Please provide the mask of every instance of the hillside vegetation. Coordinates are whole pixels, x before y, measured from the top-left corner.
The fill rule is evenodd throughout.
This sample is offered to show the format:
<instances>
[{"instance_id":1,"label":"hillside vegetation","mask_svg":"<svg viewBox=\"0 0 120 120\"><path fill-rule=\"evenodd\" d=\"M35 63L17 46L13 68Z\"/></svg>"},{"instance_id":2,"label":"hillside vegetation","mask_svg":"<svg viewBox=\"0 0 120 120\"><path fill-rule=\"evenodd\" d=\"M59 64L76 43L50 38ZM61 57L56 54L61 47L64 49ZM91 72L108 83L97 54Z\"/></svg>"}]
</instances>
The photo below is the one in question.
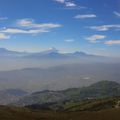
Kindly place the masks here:
<instances>
[{"instance_id":1,"label":"hillside vegetation","mask_svg":"<svg viewBox=\"0 0 120 120\"><path fill-rule=\"evenodd\" d=\"M113 109L105 110L94 112L61 112L47 111L35 110L31 110L24 108L13 108L1 106L0 109L0 120L120 120L120 109Z\"/></svg>"},{"instance_id":2,"label":"hillside vegetation","mask_svg":"<svg viewBox=\"0 0 120 120\"><path fill-rule=\"evenodd\" d=\"M67 103L75 103L87 100L91 100L98 99L114 97L119 97L120 95L120 84L117 83L112 81L100 81L102 82L98 82L90 86L82 88L73 88L65 90L59 91L53 91L45 90L47 91L36 92L22 98L18 101L14 103L10 104L16 106L22 106L37 105L44 107L42 106L47 106L51 105L58 108L60 107L64 108L62 107Z\"/></svg>"}]
</instances>

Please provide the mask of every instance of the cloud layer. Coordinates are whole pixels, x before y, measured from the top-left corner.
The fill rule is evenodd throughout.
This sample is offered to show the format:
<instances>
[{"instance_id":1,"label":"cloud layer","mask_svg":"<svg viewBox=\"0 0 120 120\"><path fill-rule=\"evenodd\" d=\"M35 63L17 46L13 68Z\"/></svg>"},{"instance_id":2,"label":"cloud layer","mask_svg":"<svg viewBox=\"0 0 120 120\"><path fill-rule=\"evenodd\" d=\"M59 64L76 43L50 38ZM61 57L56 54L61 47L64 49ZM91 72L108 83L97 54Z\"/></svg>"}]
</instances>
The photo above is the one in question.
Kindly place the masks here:
<instances>
[{"instance_id":1,"label":"cloud layer","mask_svg":"<svg viewBox=\"0 0 120 120\"><path fill-rule=\"evenodd\" d=\"M89 18L93 18L98 17L94 14L85 14L83 15L77 15L73 18L80 19L84 19Z\"/></svg>"},{"instance_id":2,"label":"cloud layer","mask_svg":"<svg viewBox=\"0 0 120 120\"><path fill-rule=\"evenodd\" d=\"M110 41L106 41L105 44L108 45L120 45L120 40L108 40Z\"/></svg>"},{"instance_id":3,"label":"cloud layer","mask_svg":"<svg viewBox=\"0 0 120 120\"><path fill-rule=\"evenodd\" d=\"M0 37L1 41L3 39L8 39L11 37L6 34L36 34L50 32L51 29L62 27L62 26L61 24L47 23L34 23L36 22L32 19L20 19L22 20L17 20L16 27L12 27L6 28L6 27L2 29L0 29Z\"/></svg>"},{"instance_id":4,"label":"cloud layer","mask_svg":"<svg viewBox=\"0 0 120 120\"><path fill-rule=\"evenodd\" d=\"M31 28L40 29L49 29L61 27L63 26L59 24L47 23L35 23L33 19L22 19L17 21L18 26L23 27Z\"/></svg>"},{"instance_id":5,"label":"cloud layer","mask_svg":"<svg viewBox=\"0 0 120 120\"><path fill-rule=\"evenodd\" d=\"M11 37L3 33L0 33L0 40L9 39Z\"/></svg>"},{"instance_id":6,"label":"cloud layer","mask_svg":"<svg viewBox=\"0 0 120 120\"><path fill-rule=\"evenodd\" d=\"M91 29L98 31L102 31L115 30L120 29L120 24L114 24L112 25L104 25L98 26L94 26L88 27Z\"/></svg>"},{"instance_id":7,"label":"cloud layer","mask_svg":"<svg viewBox=\"0 0 120 120\"><path fill-rule=\"evenodd\" d=\"M104 35L92 35L92 36L85 38L88 40L92 43L95 43L100 41L101 40L105 39L107 37Z\"/></svg>"},{"instance_id":8,"label":"cloud layer","mask_svg":"<svg viewBox=\"0 0 120 120\"><path fill-rule=\"evenodd\" d=\"M53 0L59 3L63 4L67 7L76 7L77 5L78 4L74 4L76 3L71 0Z\"/></svg>"}]
</instances>

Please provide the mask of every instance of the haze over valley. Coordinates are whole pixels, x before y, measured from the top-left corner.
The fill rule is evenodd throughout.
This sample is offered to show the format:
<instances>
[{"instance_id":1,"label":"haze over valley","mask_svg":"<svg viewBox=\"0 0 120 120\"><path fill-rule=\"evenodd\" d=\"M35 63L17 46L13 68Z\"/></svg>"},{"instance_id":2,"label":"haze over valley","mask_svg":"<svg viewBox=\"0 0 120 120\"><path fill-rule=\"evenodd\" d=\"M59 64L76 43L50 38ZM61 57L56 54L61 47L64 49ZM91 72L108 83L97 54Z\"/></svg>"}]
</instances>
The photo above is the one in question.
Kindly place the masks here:
<instances>
[{"instance_id":1,"label":"haze over valley","mask_svg":"<svg viewBox=\"0 0 120 120\"><path fill-rule=\"evenodd\" d=\"M88 54L84 52L64 53L59 53L57 49L53 48L42 52L36 53L31 53L12 51L8 50L4 48L0 48L0 55L2 58L0 61L1 66L0 79L0 90L4 89L17 88L30 91L45 90L60 90L69 88L86 86L91 84L97 81L103 80L118 81L119 83L120 71L120 64L117 58Z\"/></svg>"}]
</instances>

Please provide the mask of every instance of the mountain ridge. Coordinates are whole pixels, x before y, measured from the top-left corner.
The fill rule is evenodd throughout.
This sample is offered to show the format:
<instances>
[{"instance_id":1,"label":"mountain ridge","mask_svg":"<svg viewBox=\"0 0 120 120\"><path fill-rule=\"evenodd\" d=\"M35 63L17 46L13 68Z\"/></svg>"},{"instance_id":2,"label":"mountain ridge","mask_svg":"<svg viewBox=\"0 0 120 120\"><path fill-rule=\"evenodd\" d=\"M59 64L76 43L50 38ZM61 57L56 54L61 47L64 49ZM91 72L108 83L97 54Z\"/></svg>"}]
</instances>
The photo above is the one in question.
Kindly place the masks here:
<instances>
[{"instance_id":1,"label":"mountain ridge","mask_svg":"<svg viewBox=\"0 0 120 120\"><path fill-rule=\"evenodd\" d=\"M53 91L47 90L45 91L35 92L31 94L20 99L18 102L12 104L15 105L22 106L26 106L36 104L40 105L45 104L50 104L55 103L59 105L59 104L63 104L66 100L66 102L69 101L76 101L76 102L85 100L94 99L106 98L113 97L120 97L120 84L116 82L110 81L102 81L95 83L87 87L79 88L73 88L65 90L59 91Z\"/></svg>"},{"instance_id":2,"label":"mountain ridge","mask_svg":"<svg viewBox=\"0 0 120 120\"><path fill-rule=\"evenodd\" d=\"M80 56L84 57L82 56L86 57L84 56L90 56L88 57L92 56L90 57L95 56L93 57L97 56L96 57L100 55L88 54L87 53L80 51L78 51L70 53L64 53L58 52L60 51L53 47L51 48L50 49L38 52L33 52L35 53L29 52L21 52L9 50L5 48L0 48L0 55L3 56L1 55L6 56L11 56L9 55L14 56L12 55L17 56L22 56L26 58L27 57L31 58L34 57L41 57L45 55L48 55L49 58L51 55L55 55L53 56L54 58L56 54L57 55L61 57L58 58L63 57L75 57L76 55L76 57ZM102 57L104 56L99 56Z\"/></svg>"}]
</instances>

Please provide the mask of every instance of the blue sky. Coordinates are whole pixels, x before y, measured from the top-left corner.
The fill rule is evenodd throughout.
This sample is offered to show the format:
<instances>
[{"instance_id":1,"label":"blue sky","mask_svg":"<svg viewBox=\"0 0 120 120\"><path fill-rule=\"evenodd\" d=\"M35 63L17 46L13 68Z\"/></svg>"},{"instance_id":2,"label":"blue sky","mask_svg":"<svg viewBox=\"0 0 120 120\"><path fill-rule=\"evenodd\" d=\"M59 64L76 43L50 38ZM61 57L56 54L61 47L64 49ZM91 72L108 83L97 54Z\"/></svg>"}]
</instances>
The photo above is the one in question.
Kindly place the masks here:
<instances>
[{"instance_id":1,"label":"blue sky","mask_svg":"<svg viewBox=\"0 0 120 120\"><path fill-rule=\"evenodd\" d=\"M34 52L36 51L40 51L54 47L58 48L61 52L65 52L84 51L90 53L105 55L114 56L119 56L120 50L120 0L0 0L0 47L4 47L12 50L21 51L30 51Z\"/></svg>"}]
</instances>

